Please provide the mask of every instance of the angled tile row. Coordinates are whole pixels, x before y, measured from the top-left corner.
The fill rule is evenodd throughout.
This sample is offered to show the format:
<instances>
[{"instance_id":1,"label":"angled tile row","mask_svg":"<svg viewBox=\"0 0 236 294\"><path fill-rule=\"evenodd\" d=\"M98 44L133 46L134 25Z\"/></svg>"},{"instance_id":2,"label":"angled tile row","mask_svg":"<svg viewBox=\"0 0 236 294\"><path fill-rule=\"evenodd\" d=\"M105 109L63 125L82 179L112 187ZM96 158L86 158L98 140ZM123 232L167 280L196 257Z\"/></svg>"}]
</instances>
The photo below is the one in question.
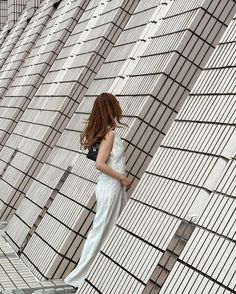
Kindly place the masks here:
<instances>
[{"instance_id":1,"label":"angled tile row","mask_svg":"<svg viewBox=\"0 0 236 294\"><path fill-rule=\"evenodd\" d=\"M24 10L19 17L18 21L17 22L10 32L4 39L3 43L1 44L0 57L0 68L2 67L14 48L15 44L16 44L27 25L27 12L28 11ZM9 24L6 25L7 30L9 30ZM3 30L0 32L3 33L4 31L4 27ZM1 98L0 96L0 100L1 102Z\"/></svg>"},{"instance_id":2,"label":"angled tile row","mask_svg":"<svg viewBox=\"0 0 236 294\"><path fill-rule=\"evenodd\" d=\"M91 286L98 293L116 293L115 289L119 288L121 293L129 293L132 282L128 279L120 284L117 279L111 279L109 275L119 267L121 276L129 274L131 279L135 277L138 286L135 293L156 293L229 293L235 289L235 275L233 261L235 254L235 231L234 196L221 195L219 199L219 188L227 189L232 193L235 188L234 173L233 169L235 152L235 102L233 89L235 84L231 76L234 66L227 57L230 50L227 45L232 47L235 20L233 20L218 45L177 116L175 120L132 195L131 199L126 206L117 224L95 260L83 286L78 292L89 293ZM162 254L168 252L168 247L175 233L183 220L193 222L196 227L179 256L174 261L162 288L154 285L145 291L154 270L162 263ZM222 1L214 2L206 1L204 5L209 5L209 11L217 12L217 18L221 15L227 18L228 13L235 13L235 3L230 1L227 14ZM142 248L145 244L150 253L148 257L138 259L144 252ZM231 51L231 62L235 59L234 55ZM168 13L175 8L174 3ZM211 228L206 225L211 220ZM109 266L109 271L101 271ZM144 275L143 269L149 269ZM124 235L128 235L125 242ZM178 71L182 67L177 66ZM123 246L119 245L123 241Z\"/></svg>"},{"instance_id":3,"label":"angled tile row","mask_svg":"<svg viewBox=\"0 0 236 294\"><path fill-rule=\"evenodd\" d=\"M130 16L137 2L121 1L115 0L111 1L94 1L90 2L71 34L62 50L23 116L32 126L32 134L38 132L46 143L52 140L53 131L58 138L81 100L99 68L104 61ZM77 244L83 241L94 213L88 216L89 209L82 216L90 221L73 232L67 229L75 218L72 213L80 205L74 201L65 199L64 194L65 184L60 191L61 195L57 195L56 200L47 207L47 200L54 197L53 191L63 175L68 159L74 157L74 153L65 157L62 150L58 150L55 146L54 152L50 154L49 159L40 172L36 180L30 188L25 199L12 219L6 232L14 243L17 248L21 247L22 258L39 277L57 277L62 275L69 263L69 259L63 260L62 255L66 253L77 261L79 257L81 248L77 251L77 247L68 248L68 240L63 237L66 233L70 233L70 238L75 239ZM37 217L41 211L60 211L56 208L60 199L72 206L68 217L73 219L68 219L62 210L59 217L64 218L65 227L53 217L54 213L46 214L40 221ZM32 161L37 162L33 155L42 144L29 134L32 142L31 146L27 153L32 156ZM58 231L58 235L48 235L47 230L42 229L47 222L49 217ZM77 179L76 170L67 177L66 185L77 183L80 190L82 184L73 181ZM27 223L22 222L22 209L26 205L33 206L30 215L23 215ZM36 255L34 248L40 246L48 257L46 264L42 254ZM51 159L61 154L61 160L56 162L56 166L52 167ZM15 231L14 226L15 221L19 222L22 229L20 233ZM33 235L30 231L32 224L36 225L37 229ZM85 206L89 205L85 193L83 201ZM21 246L26 239L28 243L23 251ZM67 194L76 197L76 190L71 194L71 188ZM33 192L34 188L38 191L37 196ZM55 140L47 145L53 146ZM50 250L49 244L56 250ZM87 184L94 186L94 181ZM43 194L45 195L43 199L38 196ZM75 237L78 229L80 234ZM50 179L47 186L44 185ZM56 252L62 252L59 256ZM36 113L40 114L35 118ZM44 192L47 187L47 194Z\"/></svg>"},{"instance_id":4,"label":"angled tile row","mask_svg":"<svg viewBox=\"0 0 236 294\"><path fill-rule=\"evenodd\" d=\"M87 160L79 145L79 137L84 120L89 114L95 97L104 91L116 94L124 111L124 121L129 124L129 129L118 129L125 142L128 174L133 180L133 193L120 219L94 263L82 289L82 293L142 293L156 267L161 263L171 241L183 220L196 221L212 195L220 195L226 211L233 202L233 198L220 190L214 190L217 182L228 165L232 161L235 120L233 51L235 43L231 39L234 33L234 26L231 22L220 44L209 58L235 11L235 1L189 1L185 4L181 1L145 1L109 0L76 1L68 0L56 1L44 0L23 32L21 24L29 18L28 12L23 13L10 34L4 40L4 32L1 39L14 50L0 50L0 57L6 78L2 76L4 96L0 104L1 135L0 168L0 214L2 219L11 219L4 235L26 264L40 279L62 277L71 271L79 260L81 251L96 210L96 204L93 192L97 177L93 162ZM213 275L211 269L217 272L218 264L213 264L210 270L189 258L199 253L196 246L203 235L208 245L211 235L215 243L222 242L217 226L204 229L199 224L169 274L162 289L171 289L181 284L170 282L171 277L177 280L178 266L195 273L203 272L204 278L225 291L234 286ZM228 257L233 253L232 243L233 225L227 220L227 227L221 227L222 235L228 238L219 256L226 255L227 281L232 275ZM187 289L192 282L188 276L181 273L180 277ZM220 213L218 206L211 201L209 213ZM22 63L20 55L24 50L28 50L26 62ZM32 37L36 38L34 47L27 40ZM13 37L20 27L21 31L18 39ZM10 70L18 65L18 72ZM207 68L200 74L208 60ZM43 18L37 18L41 10ZM201 249L200 254L208 258ZM41 36L35 35L39 29ZM191 95L186 99L192 89Z\"/></svg>"},{"instance_id":5,"label":"angled tile row","mask_svg":"<svg viewBox=\"0 0 236 294\"><path fill-rule=\"evenodd\" d=\"M8 15L8 8L7 1L1 0L0 3L0 29L2 29L7 21Z\"/></svg>"},{"instance_id":6,"label":"angled tile row","mask_svg":"<svg viewBox=\"0 0 236 294\"><path fill-rule=\"evenodd\" d=\"M0 106L4 110L2 120L4 121L1 139L3 147L1 151L1 162L0 162L2 178L0 185L2 185L2 191L7 191L1 205L1 218L8 218L19 204L19 198L27 187L26 183L29 182L29 177L20 170L26 163L26 169L34 170L37 166L36 173L43 164L43 155L49 149L48 145L41 141L45 130L44 126L39 127L38 131L33 130L30 122L29 113L24 112L33 98L53 63L67 40L88 3L88 1L80 1L76 3L70 0L65 0L56 7L53 16L48 23L41 36L37 41L33 49L9 88L6 92L3 100ZM30 154L36 153L43 148L43 153L37 160L42 161L42 163L30 158ZM4 168L8 163L15 150L19 150L14 157L11 164L3 174ZM37 122L39 111L37 116L31 116L33 121ZM14 202L13 209L7 205L11 202ZM52 0L49 5L53 6ZM37 143L42 144L39 147ZM27 149L31 146L30 150Z\"/></svg>"},{"instance_id":7,"label":"angled tile row","mask_svg":"<svg viewBox=\"0 0 236 294\"><path fill-rule=\"evenodd\" d=\"M15 43L14 48L3 65L0 71L0 96L3 100L5 93L8 89L19 71L21 67L37 41L48 22L53 13L54 9L53 5L51 5L50 0L45 1L37 11L37 12L32 18L22 34L17 42ZM2 117L1 127L3 127L5 121Z\"/></svg>"}]
</instances>

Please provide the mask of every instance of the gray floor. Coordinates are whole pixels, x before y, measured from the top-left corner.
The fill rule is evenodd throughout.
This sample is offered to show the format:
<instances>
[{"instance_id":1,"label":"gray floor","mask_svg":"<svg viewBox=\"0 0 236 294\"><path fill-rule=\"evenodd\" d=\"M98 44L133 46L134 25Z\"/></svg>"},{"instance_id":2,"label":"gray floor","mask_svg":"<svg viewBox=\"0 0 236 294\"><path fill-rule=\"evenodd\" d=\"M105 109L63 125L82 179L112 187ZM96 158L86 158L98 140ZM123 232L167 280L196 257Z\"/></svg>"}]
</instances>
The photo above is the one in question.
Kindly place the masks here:
<instances>
[{"instance_id":1,"label":"gray floor","mask_svg":"<svg viewBox=\"0 0 236 294\"><path fill-rule=\"evenodd\" d=\"M77 292L74 288L69 286L61 279L53 280L39 281L30 271L24 264L17 255L4 238L4 231L7 225L7 222L0 222L0 293L3 294L32 294L30 293L39 294L43 293L48 294L71 294Z\"/></svg>"},{"instance_id":2,"label":"gray floor","mask_svg":"<svg viewBox=\"0 0 236 294\"><path fill-rule=\"evenodd\" d=\"M1 294L32 294L30 293L37 294L71 294L76 292L76 290L70 287L65 287L57 286L59 287L54 287L44 288L46 287L40 288L36 288L18 289L14 289L10 290L10 289L3 290L2 289Z\"/></svg>"}]
</instances>

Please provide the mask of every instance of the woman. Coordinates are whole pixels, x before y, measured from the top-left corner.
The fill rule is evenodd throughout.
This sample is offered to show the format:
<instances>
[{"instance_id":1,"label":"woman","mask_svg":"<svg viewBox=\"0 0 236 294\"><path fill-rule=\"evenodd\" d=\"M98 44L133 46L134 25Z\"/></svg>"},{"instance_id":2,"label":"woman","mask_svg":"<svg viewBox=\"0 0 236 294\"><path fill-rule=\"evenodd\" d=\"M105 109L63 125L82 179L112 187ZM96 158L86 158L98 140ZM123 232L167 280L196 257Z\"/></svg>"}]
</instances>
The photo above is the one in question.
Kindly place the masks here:
<instances>
[{"instance_id":1,"label":"woman","mask_svg":"<svg viewBox=\"0 0 236 294\"><path fill-rule=\"evenodd\" d=\"M79 262L76 268L65 278L65 282L75 287L80 287L97 253L101 247L107 236L115 224L128 199L127 192L132 184L125 174L125 165L124 148L121 140L115 130L118 124L127 125L120 122L122 115L122 110L116 97L109 93L101 93L96 99L85 129L81 135L81 147L84 149L89 149L94 145L99 144L99 149L96 161L96 168L100 173L95 191L97 204L96 214L94 219L92 228L88 234Z\"/></svg>"}]
</instances>

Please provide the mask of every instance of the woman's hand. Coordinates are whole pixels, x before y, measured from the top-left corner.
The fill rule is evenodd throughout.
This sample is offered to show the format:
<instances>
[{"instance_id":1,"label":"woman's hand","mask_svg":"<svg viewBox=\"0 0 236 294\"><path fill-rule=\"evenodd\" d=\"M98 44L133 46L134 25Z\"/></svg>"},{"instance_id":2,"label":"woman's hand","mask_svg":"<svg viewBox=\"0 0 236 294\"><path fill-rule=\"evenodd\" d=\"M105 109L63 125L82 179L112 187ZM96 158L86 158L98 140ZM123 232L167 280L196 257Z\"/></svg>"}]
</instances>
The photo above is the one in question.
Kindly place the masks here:
<instances>
[{"instance_id":1,"label":"woman's hand","mask_svg":"<svg viewBox=\"0 0 236 294\"><path fill-rule=\"evenodd\" d=\"M121 181L121 183L125 189L125 191L128 191L130 188L132 183L131 182L127 177L123 175L120 181Z\"/></svg>"}]
</instances>

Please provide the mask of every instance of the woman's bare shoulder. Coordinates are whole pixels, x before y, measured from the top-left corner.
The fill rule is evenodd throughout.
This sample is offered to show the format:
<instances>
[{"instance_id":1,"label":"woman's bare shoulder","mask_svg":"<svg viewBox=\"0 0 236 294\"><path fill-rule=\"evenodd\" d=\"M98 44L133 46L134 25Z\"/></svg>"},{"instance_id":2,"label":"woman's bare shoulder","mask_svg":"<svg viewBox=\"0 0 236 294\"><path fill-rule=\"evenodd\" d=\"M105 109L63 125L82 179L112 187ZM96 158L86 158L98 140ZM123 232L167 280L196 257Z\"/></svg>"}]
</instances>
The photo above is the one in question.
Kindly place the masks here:
<instances>
[{"instance_id":1,"label":"woman's bare shoulder","mask_svg":"<svg viewBox=\"0 0 236 294\"><path fill-rule=\"evenodd\" d=\"M115 133L113 129L112 129L108 130L108 131L104 137L104 139L109 140L109 141L114 139L114 137Z\"/></svg>"}]
</instances>

